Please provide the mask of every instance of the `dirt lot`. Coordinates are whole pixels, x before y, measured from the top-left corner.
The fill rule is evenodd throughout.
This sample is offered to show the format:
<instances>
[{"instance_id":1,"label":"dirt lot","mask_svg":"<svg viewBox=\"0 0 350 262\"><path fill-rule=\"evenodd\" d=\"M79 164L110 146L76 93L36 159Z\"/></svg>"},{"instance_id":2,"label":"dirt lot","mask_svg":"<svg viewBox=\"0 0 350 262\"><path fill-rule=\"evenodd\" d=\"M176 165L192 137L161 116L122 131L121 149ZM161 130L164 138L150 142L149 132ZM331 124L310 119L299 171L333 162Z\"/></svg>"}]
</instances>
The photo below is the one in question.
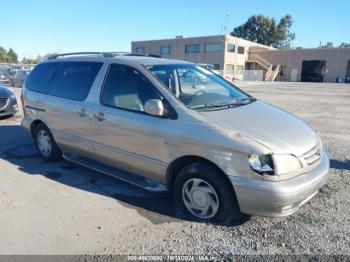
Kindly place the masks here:
<instances>
[{"instance_id":1,"label":"dirt lot","mask_svg":"<svg viewBox=\"0 0 350 262\"><path fill-rule=\"evenodd\" d=\"M146 192L127 184L64 161L49 164L42 161L38 156L32 144L31 138L19 127L20 117L0 121L0 254L174 254L316 254L350 254L350 85L334 84L278 83L240 83L243 89L260 99L298 115L311 125L320 135L331 160L330 181L317 196L304 206L294 215L284 218L275 218L253 217L248 221L232 227L225 227L195 223L177 219L170 199L163 196Z\"/></svg>"}]
</instances>

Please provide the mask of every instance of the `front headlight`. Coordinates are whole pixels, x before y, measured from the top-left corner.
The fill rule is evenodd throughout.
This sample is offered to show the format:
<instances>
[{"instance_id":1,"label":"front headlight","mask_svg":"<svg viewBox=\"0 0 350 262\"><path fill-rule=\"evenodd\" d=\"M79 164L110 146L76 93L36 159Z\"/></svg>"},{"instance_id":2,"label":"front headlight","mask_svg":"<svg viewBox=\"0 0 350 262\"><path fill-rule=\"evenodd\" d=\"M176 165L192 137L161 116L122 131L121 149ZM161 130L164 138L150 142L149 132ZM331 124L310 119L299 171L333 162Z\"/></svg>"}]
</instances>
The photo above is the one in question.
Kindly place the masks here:
<instances>
[{"instance_id":1,"label":"front headlight","mask_svg":"<svg viewBox=\"0 0 350 262\"><path fill-rule=\"evenodd\" d=\"M13 93L12 96L11 94L9 98L11 99L9 100L16 101L16 97Z\"/></svg>"},{"instance_id":2,"label":"front headlight","mask_svg":"<svg viewBox=\"0 0 350 262\"><path fill-rule=\"evenodd\" d=\"M276 154L277 155L273 155L274 163L275 163L276 173L277 175L281 175L293 172L298 170L302 168L301 164L297 158L292 155L287 155L289 154L284 155L280 155Z\"/></svg>"},{"instance_id":3,"label":"front headlight","mask_svg":"<svg viewBox=\"0 0 350 262\"><path fill-rule=\"evenodd\" d=\"M273 175L275 174L274 170L274 166L273 162L272 157L271 155L259 155L253 154L249 156L248 160L251 167L257 174L264 175Z\"/></svg>"}]
</instances>

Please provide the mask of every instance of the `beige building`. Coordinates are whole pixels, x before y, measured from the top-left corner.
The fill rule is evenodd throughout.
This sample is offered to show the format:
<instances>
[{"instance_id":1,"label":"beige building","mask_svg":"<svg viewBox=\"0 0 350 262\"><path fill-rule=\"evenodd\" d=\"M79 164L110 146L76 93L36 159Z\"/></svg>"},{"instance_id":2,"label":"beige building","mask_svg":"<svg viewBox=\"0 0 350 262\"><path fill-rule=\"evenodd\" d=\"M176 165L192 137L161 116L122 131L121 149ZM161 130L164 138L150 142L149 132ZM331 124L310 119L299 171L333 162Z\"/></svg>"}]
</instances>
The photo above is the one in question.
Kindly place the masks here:
<instances>
[{"instance_id":1,"label":"beige building","mask_svg":"<svg viewBox=\"0 0 350 262\"><path fill-rule=\"evenodd\" d=\"M215 36L191 37L179 36L173 39L142 41L138 41L132 42L132 53L144 53L158 55L167 58L179 59L204 64L212 64L218 70L222 70L226 73L234 72L236 70L263 70L265 80L296 81L330 82L341 81L350 81L350 48L282 49L277 49L255 43L238 38L226 35L219 35Z\"/></svg>"},{"instance_id":2,"label":"beige building","mask_svg":"<svg viewBox=\"0 0 350 262\"><path fill-rule=\"evenodd\" d=\"M324 48L302 49L263 50L260 48L252 48L250 51L250 56L253 57L256 55L274 64L280 66L280 73L277 79L281 81L300 81L323 82L343 82L345 81L350 82L350 48Z\"/></svg>"}]
</instances>

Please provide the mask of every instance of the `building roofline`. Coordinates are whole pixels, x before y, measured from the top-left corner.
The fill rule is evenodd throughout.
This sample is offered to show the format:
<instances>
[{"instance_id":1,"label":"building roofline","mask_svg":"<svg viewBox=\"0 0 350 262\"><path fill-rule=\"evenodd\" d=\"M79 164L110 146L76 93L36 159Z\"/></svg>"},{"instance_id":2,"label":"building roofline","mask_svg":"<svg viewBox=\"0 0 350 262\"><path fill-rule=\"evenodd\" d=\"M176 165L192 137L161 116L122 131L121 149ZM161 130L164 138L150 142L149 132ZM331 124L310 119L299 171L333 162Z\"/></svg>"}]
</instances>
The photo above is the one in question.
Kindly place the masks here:
<instances>
[{"instance_id":1,"label":"building roofline","mask_svg":"<svg viewBox=\"0 0 350 262\"><path fill-rule=\"evenodd\" d=\"M321 48L317 47L319 48L298 48L280 49L256 49L251 51L254 52L261 52L270 51L274 52L281 51L285 52L300 51L319 50L333 50L346 49L350 50L350 47L339 47Z\"/></svg>"},{"instance_id":2,"label":"building roofline","mask_svg":"<svg viewBox=\"0 0 350 262\"><path fill-rule=\"evenodd\" d=\"M181 38L171 38L159 39L143 40L131 41L131 43L147 42L164 41L173 41L185 39L203 38L208 38L221 37L223 38L229 35L208 35L206 36L193 36L189 37L185 36Z\"/></svg>"},{"instance_id":3,"label":"building roofline","mask_svg":"<svg viewBox=\"0 0 350 262\"><path fill-rule=\"evenodd\" d=\"M215 35L199 36L195 36L179 38L158 39L149 40L131 41L132 46L133 45L135 45L143 43L147 43L162 42L166 41L173 42L184 40L202 39L211 38L221 38L226 40L227 39L237 39L237 40L246 42L256 46L257 47L273 49L273 47L268 46L258 43L248 40L234 36L227 34L225 35Z\"/></svg>"}]
</instances>

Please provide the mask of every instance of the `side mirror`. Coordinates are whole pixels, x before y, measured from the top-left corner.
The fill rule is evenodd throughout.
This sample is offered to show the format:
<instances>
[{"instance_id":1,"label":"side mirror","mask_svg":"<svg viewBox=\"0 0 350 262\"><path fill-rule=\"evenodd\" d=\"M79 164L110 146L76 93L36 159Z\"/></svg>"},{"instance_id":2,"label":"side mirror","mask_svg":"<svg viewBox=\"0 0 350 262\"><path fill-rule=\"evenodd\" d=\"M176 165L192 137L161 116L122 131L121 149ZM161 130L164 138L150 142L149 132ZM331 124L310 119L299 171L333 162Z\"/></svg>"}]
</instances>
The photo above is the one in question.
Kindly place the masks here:
<instances>
[{"instance_id":1,"label":"side mirror","mask_svg":"<svg viewBox=\"0 0 350 262\"><path fill-rule=\"evenodd\" d=\"M158 99L150 99L146 101L145 106L145 112L150 115L155 116L164 116L165 114L164 106L162 101Z\"/></svg>"}]
</instances>

